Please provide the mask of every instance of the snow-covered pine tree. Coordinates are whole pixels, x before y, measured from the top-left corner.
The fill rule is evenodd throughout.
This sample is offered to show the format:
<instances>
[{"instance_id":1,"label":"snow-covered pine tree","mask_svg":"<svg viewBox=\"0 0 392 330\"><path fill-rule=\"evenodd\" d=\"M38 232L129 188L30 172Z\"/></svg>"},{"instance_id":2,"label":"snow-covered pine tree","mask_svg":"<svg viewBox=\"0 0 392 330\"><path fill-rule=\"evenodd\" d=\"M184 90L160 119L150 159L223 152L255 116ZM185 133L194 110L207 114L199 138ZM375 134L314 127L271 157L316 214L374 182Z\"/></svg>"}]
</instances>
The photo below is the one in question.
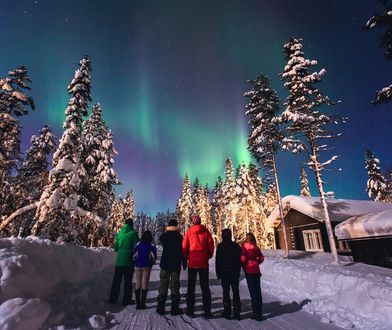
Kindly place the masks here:
<instances>
[{"instance_id":1,"label":"snow-covered pine tree","mask_svg":"<svg viewBox=\"0 0 392 330\"><path fill-rule=\"evenodd\" d=\"M326 70L322 69L318 72L310 72L311 67L317 65L317 61L306 59L303 52L302 39L291 38L288 43L284 45L284 50L288 61L281 75L285 86L289 93L285 103L285 110L281 115L280 119L288 125L287 130L293 136L302 139L302 144L294 143L290 140L285 139L283 147L290 150L295 153L306 151L309 158L309 167L314 171L317 185L323 210L323 215L326 227L331 250L335 263L339 262L334 235L329 216L324 190L324 183L322 179L322 170L337 158L337 155L324 162L319 161L321 152L325 151L327 146L323 140L338 136L326 133L326 125L339 122L331 116L321 113L318 108L338 104L330 100L328 96L324 95L315 85L320 82Z\"/></svg>"},{"instance_id":2,"label":"snow-covered pine tree","mask_svg":"<svg viewBox=\"0 0 392 330\"><path fill-rule=\"evenodd\" d=\"M180 219L179 223L180 223L181 230L182 230L184 234L190 226L191 222L190 218L192 209L193 208L192 195L190 181L188 174L186 172L183 184L182 193L178 203L180 212Z\"/></svg>"},{"instance_id":3,"label":"snow-covered pine tree","mask_svg":"<svg viewBox=\"0 0 392 330\"><path fill-rule=\"evenodd\" d=\"M196 177L195 181L193 185L192 198L193 203L192 214L196 214L200 216L201 220L201 223L207 227L208 227L209 223L209 210L206 209L207 205L205 193L201 184L200 183L199 179ZM208 206L209 208L209 204L208 202Z\"/></svg>"},{"instance_id":4,"label":"snow-covered pine tree","mask_svg":"<svg viewBox=\"0 0 392 330\"><path fill-rule=\"evenodd\" d=\"M285 222L283 214L283 206L281 200L276 162L276 153L280 148L284 137L279 127L279 122L276 118L279 108L279 99L275 90L270 87L270 79L264 75L260 75L254 80L247 81L251 84L252 89L243 95L249 98L249 102L246 106L246 113L249 117L249 123L251 127L251 132L248 141L248 149L259 163L262 166L268 171L272 169L274 176L277 198L283 229L285 245L285 256L289 257L289 250L286 230L285 229ZM294 143L295 141L288 139Z\"/></svg>"},{"instance_id":5,"label":"snow-covered pine tree","mask_svg":"<svg viewBox=\"0 0 392 330\"><path fill-rule=\"evenodd\" d=\"M79 62L79 67L75 72L74 77L68 87L68 91L71 96L65 112L66 118L63 126L64 130L59 146L53 157L53 167L49 175L49 181L40 198L40 202L38 206L36 214L37 220L32 229L32 234L49 238L53 240L61 239L69 242L84 243L88 240L88 230L85 226L85 221L81 220L81 216L92 218L99 222L100 218L78 207L81 177L85 176L85 170L80 161L82 148L82 140L81 142L83 117L87 115L88 102L92 100L90 95L91 85L91 79L90 77L91 65L89 58L85 57Z\"/></svg>"},{"instance_id":6,"label":"snow-covered pine tree","mask_svg":"<svg viewBox=\"0 0 392 330\"><path fill-rule=\"evenodd\" d=\"M48 166L49 164L48 157L54 150L56 146L56 139L49 127L45 125L39 132L37 136L33 135L31 139L31 146L26 153L26 157L18 171L15 181L14 194L15 206L15 210L19 209L36 201L40 198L44 188L47 185L49 172ZM31 229L31 221L35 214L26 213L17 218L12 224L13 229L12 232L13 235L24 235L25 230L28 234Z\"/></svg>"},{"instance_id":7,"label":"snow-covered pine tree","mask_svg":"<svg viewBox=\"0 0 392 330\"><path fill-rule=\"evenodd\" d=\"M235 181L233 178L233 164L230 158L227 158L225 162L225 180L222 187L222 191L224 207L224 221L223 228L229 228L233 231L236 221L236 214L238 206L237 196L235 191L236 185Z\"/></svg>"},{"instance_id":8,"label":"snow-covered pine tree","mask_svg":"<svg viewBox=\"0 0 392 330\"><path fill-rule=\"evenodd\" d=\"M83 150L81 156L81 161L86 171L81 184L80 206L89 211L93 212L106 221L110 215L111 205L114 194L113 185L119 184L118 178L113 168L114 161L112 157L117 153L114 147L112 134L105 122L102 115L102 108L98 102L93 108L90 118L83 123L83 131L82 136Z\"/></svg>"},{"instance_id":9,"label":"snow-covered pine tree","mask_svg":"<svg viewBox=\"0 0 392 330\"><path fill-rule=\"evenodd\" d=\"M209 188L207 183L204 188L203 193L204 193L203 204L204 213L205 221L205 225L212 235L213 231L213 228L211 218L211 212L210 197L209 199L210 193Z\"/></svg>"},{"instance_id":10,"label":"snow-covered pine tree","mask_svg":"<svg viewBox=\"0 0 392 330\"><path fill-rule=\"evenodd\" d=\"M16 117L27 114L29 110L35 108L34 103L32 98L26 94L26 90L30 90L29 84L31 81L28 76L27 69L23 66L19 66L14 70L9 72L7 77L0 79L0 220L10 214L13 210L14 201L13 198L14 193L12 190L13 181L12 172L17 166L20 159L20 145L21 143L20 124Z\"/></svg>"},{"instance_id":11,"label":"snow-covered pine tree","mask_svg":"<svg viewBox=\"0 0 392 330\"><path fill-rule=\"evenodd\" d=\"M311 196L310 192L309 185L305 169L304 167L301 167L300 182L300 196Z\"/></svg>"},{"instance_id":12,"label":"snow-covered pine tree","mask_svg":"<svg viewBox=\"0 0 392 330\"><path fill-rule=\"evenodd\" d=\"M365 153L365 167L367 171L368 177L366 190L368 194L369 198L375 201L387 201L387 187L386 180L382 174L380 166L380 161L368 148Z\"/></svg>"},{"instance_id":13,"label":"snow-covered pine tree","mask_svg":"<svg viewBox=\"0 0 392 330\"><path fill-rule=\"evenodd\" d=\"M237 241L244 241L247 232L252 232L255 236L258 242L258 243L262 245L263 237L262 224L266 220L261 211L261 207L257 192L250 174L245 164L241 164L236 183L236 191L238 203L238 207L236 215L235 234L234 236Z\"/></svg>"},{"instance_id":14,"label":"snow-covered pine tree","mask_svg":"<svg viewBox=\"0 0 392 330\"><path fill-rule=\"evenodd\" d=\"M129 218L134 219L135 215L135 202L134 193L132 190L126 194L124 201L125 206L124 215L124 219Z\"/></svg>"},{"instance_id":15,"label":"snow-covered pine tree","mask_svg":"<svg viewBox=\"0 0 392 330\"><path fill-rule=\"evenodd\" d=\"M385 176L384 174L386 181L386 192L385 190L386 196L386 201L390 203L392 203L392 167L391 167L385 171Z\"/></svg>"},{"instance_id":16,"label":"snow-covered pine tree","mask_svg":"<svg viewBox=\"0 0 392 330\"><path fill-rule=\"evenodd\" d=\"M380 0L379 2L383 3L385 6L384 12L381 14L377 14L371 17L367 22L364 29L371 30L369 29L379 28L384 29L380 39L380 47L384 49L384 55L387 60L392 60L392 0ZM392 85L383 88L379 91L377 91L373 101L374 104L381 104L389 102L392 100Z\"/></svg>"},{"instance_id":17,"label":"snow-covered pine tree","mask_svg":"<svg viewBox=\"0 0 392 330\"><path fill-rule=\"evenodd\" d=\"M219 176L216 182L215 186L213 190L213 196L211 206L211 221L213 229L212 235L214 239L215 245L221 240L221 235L224 218L224 211L223 192L222 188L223 184L222 178Z\"/></svg>"}]
</instances>

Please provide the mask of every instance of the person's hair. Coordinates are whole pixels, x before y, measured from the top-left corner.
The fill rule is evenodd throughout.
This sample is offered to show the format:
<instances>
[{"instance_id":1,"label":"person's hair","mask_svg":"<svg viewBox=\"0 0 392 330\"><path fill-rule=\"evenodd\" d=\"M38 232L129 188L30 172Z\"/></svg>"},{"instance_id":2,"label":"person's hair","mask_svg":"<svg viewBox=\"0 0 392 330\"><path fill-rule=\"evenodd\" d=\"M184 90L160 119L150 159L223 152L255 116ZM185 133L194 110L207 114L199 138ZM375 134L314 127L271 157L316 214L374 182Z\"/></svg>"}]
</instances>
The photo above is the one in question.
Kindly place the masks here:
<instances>
[{"instance_id":1,"label":"person's hair","mask_svg":"<svg viewBox=\"0 0 392 330\"><path fill-rule=\"evenodd\" d=\"M133 227L133 219L131 218L126 218L125 223L126 224L132 227Z\"/></svg>"},{"instance_id":2,"label":"person's hair","mask_svg":"<svg viewBox=\"0 0 392 330\"><path fill-rule=\"evenodd\" d=\"M245 243L246 242L250 243L256 245L257 245L257 242L255 237L253 233L252 232L248 232L246 235Z\"/></svg>"},{"instance_id":3,"label":"person's hair","mask_svg":"<svg viewBox=\"0 0 392 330\"><path fill-rule=\"evenodd\" d=\"M147 230L145 231L144 231L142 235L141 240L144 243L151 243L153 241L153 237L151 231Z\"/></svg>"},{"instance_id":4,"label":"person's hair","mask_svg":"<svg viewBox=\"0 0 392 330\"><path fill-rule=\"evenodd\" d=\"M168 227L169 226L177 227L178 225L178 224L177 220L173 218L174 219L170 219L168 223Z\"/></svg>"}]
</instances>

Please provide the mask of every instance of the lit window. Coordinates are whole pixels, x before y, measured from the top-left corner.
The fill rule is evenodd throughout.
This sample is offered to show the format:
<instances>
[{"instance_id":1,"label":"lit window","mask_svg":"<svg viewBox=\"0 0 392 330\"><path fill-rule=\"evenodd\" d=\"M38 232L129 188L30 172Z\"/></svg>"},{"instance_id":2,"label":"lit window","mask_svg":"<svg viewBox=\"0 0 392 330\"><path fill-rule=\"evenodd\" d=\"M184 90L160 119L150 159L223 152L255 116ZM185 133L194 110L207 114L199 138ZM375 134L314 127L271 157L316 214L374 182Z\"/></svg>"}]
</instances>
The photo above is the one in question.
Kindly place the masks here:
<instances>
[{"instance_id":1,"label":"lit window","mask_svg":"<svg viewBox=\"0 0 392 330\"><path fill-rule=\"evenodd\" d=\"M304 240L305 248L306 251L324 251L321 236L320 230L306 230L302 232Z\"/></svg>"}]
</instances>

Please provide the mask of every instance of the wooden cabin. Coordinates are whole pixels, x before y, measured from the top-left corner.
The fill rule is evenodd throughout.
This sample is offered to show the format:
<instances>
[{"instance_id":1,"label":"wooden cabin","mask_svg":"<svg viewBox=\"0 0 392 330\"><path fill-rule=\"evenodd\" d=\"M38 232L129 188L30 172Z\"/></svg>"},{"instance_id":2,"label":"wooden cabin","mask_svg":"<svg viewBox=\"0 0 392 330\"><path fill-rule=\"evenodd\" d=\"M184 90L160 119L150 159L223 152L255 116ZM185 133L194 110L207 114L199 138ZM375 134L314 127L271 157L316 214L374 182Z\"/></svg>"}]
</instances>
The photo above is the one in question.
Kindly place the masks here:
<instances>
[{"instance_id":1,"label":"wooden cabin","mask_svg":"<svg viewBox=\"0 0 392 330\"><path fill-rule=\"evenodd\" d=\"M330 247L323 215L321 203L319 197L306 197L289 195L282 199L287 236L290 249L317 252L319 251L330 252ZM329 215L333 229L340 223L354 216L368 213L372 210L382 211L383 210L392 209L392 204L369 201L353 200L347 200L331 198L327 198L327 202L329 210ZM274 233L276 249L284 249L285 245L284 241L283 228L280 218L278 206L271 213L266 222L266 229ZM335 235L336 245L340 254L351 254L350 246L346 240L338 240Z\"/></svg>"}]
</instances>

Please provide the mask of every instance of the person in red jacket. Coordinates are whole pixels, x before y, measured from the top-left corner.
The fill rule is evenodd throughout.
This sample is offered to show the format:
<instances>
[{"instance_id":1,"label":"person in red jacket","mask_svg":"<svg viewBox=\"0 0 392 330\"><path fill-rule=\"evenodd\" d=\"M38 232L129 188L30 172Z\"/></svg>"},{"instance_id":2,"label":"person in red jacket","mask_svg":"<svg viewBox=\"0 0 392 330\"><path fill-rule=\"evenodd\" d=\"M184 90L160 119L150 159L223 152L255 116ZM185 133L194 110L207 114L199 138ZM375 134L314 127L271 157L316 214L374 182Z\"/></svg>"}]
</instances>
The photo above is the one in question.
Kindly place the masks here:
<instances>
[{"instance_id":1,"label":"person in red jacket","mask_svg":"<svg viewBox=\"0 0 392 330\"><path fill-rule=\"evenodd\" d=\"M201 224L201 219L197 214L191 217L193 225L189 228L184 237L182 244L183 253L188 262L188 272L187 303L187 308L186 315L194 317L195 293L196 278L199 273L200 285L202 293L204 316L206 318L211 318L211 294L209 286L209 259L213 256L214 250L214 242L211 234L205 226Z\"/></svg>"},{"instance_id":2,"label":"person in red jacket","mask_svg":"<svg viewBox=\"0 0 392 330\"><path fill-rule=\"evenodd\" d=\"M251 302L253 314L252 318L258 321L262 321L262 295L261 291L260 280L261 274L259 265L264 261L264 257L256 243L255 236L251 233L247 233L245 243L242 247L241 255L241 259L242 267L244 271L249 291L251 298Z\"/></svg>"}]
</instances>

